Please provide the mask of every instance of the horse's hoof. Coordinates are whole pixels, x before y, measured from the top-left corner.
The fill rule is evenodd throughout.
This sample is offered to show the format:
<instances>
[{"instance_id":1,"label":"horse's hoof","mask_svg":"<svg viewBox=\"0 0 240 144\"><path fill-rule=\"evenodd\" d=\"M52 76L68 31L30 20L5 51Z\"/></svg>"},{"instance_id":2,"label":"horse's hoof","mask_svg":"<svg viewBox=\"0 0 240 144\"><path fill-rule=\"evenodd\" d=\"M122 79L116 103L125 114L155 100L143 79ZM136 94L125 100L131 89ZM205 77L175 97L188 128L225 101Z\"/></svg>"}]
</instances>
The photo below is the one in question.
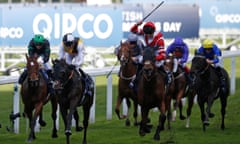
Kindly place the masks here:
<instances>
[{"instance_id":1,"label":"horse's hoof","mask_svg":"<svg viewBox=\"0 0 240 144\"><path fill-rule=\"evenodd\" d=\"M140 136L145 136L146 134L144 130L140 130L139 133Z\"/></svg>"},{"instance_id":2,"label":"horse's hoof","mask_svg":"<svg viewBox=\"0 0 240 144\"><path fill-rule=\"evenodd\" d=\"M134 126L137 126L141 124L138 122L134 122Z\"/></svg>"},{"instance_id":3,"label":"horse's hoof","mask_svg":"<svg viewBox=\"0 0 240 144\"><path fill-rule=\"evenodd\" d=\"M79 132L83 130L84 128L80 126L78 126L77 128L76 126L76 131Z\"/></svg>"},{"instance_id":4,"label":"horse's hoof","mask_svg":"<svg viewBox=\"0 0 240 144\"><path fill-rule=\"evenodd\" d=\"M40 126L45 127L46 126L46 122L42 120L40 121L39 122Z\"/></svg>"},{"instance_id":5,"label":"horse's hoof","mask_svg":"<svg viewBox=\"0 0 240 144\"><path fill-rule=\"evenodd\" d=\"M57 138L58 137L57 133L53 133L52 136L52 138Z\"/></svg>"},{"instance_id":6,"label":"horse's hoof","mask_svg":"<svg viewBox=\"0 0 240 144\"><path fill-rule=\"evenodd\" d=\"M207 121L204 121L203 123L205 126L209 126L210 125L209 121L205 120Z\"/></svg>"},{"instance_id":7,"label":"horse's hoof","mask_svg":"<svg viewBox=\"0 0 240 144\"><path fill-rule=\"evenodd\" d=\"M216 115L213 113L209 113L209 117L212 118Z\"/></svg>"},{"instance_id":8,"label":"horse's hoof","mask_svg":"<svg viewBox=\"0 0 240 144\"><path fill-rule=\"evenodd\" d=\"M71 130L65 130L65 134L66 136L70 136L71 134Z\"/></svg>"},{"instance_id":9,"label":"horse's hoof","mask_svg":"<svg viewBox=\"0 0 240 144\"><path fill-rule=\"evenodd\" d=\"M128 126L130 126L130 120L128 119L126 119L125 125Z\"/></svg>"},{"instance_id":10,"label":"horse's hoof","mask_svg":"<svg viewBox=\"0 0 240 144\"><path fill-rule=\"evenodd\" d=\"M159 141L160 139L160 135L159 134L155 134L154 136L154 140L155 140Z\"/></svg>"},{"instance_id":11,"label":"horse's hoof","mask_svg":"<svg viewBox=\"0 0 240 144\"><path fill-rule=\"evenodd\" d=\"M122 119L124 119L128 116L124 115L123 115L119 118Z\"/></svg>"},{"instance_id":12,"label":"horse's hoof","mask_svg":"<svg viewBox=\"0 0 240 144\"><path fill-rule=\"evenodd\" d=\"M185 116L181 115L180 118L180 120L185 120L187 118Z\"/></svg>"}]
</instances>

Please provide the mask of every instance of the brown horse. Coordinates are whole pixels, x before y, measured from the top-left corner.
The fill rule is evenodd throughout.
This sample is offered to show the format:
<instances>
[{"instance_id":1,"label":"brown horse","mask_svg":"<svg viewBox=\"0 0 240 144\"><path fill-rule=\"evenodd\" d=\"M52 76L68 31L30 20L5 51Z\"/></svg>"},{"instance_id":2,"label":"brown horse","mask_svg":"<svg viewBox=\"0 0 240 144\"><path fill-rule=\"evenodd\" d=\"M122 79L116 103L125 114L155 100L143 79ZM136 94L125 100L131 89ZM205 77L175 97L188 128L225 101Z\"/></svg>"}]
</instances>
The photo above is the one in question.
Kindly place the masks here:
<instances>
[{"instance_id":1,"label":"brown horse","mask_svg":"<svg viewBox=\"0 0 240 144\"><path fill-rule=\"evenodd\" d=\"M227 103L227 99L229 95L230 90L230 86L229 77L227 71L223 68L221 68L221 70L225 79L225 85L226 91L222 91L221 87L220 82L221 81L214 67L206 62L206 58L203 55L199 54L195 54L194 58L192 60L191 70L190 71L192 76L194 77L193 86L196 91L198 104L201 112L201 117L203 129L204 132L209 124L209 118L211 118L215 115L211 112L211 108L214 102L217 98L220 98L221 110L221 119L222 117L221 124L221 129L224 130L225 126L224 122L226 110ZM205 106L206 103L206 108Z\"/></svg>"},{"instance_id":2,"label":"brown horse","mask_svg":"<svg viewBox=\"0 0 240 144\"><path fill-rule=\"evenodd\" d=\"M126 118L126 123L125 121L126 126L129 126L130 124L129 115L129 111L131 104L130 99L133 100L134 107L134 111L133 115L135 120L133 125L137 125L138 124L137 119L137 106L138 106L136 98L136 93L133 89L129 88L129 84L132 80L136 78L137 66L133 61L131 57L132 57L132 55L133 51L132 51L128 42L123 42L125 43L121 43L118 55L118 58L120 62L120 68L118 84L118 93L117 102L115 107L115 111L119 119L123 119ZM127 114L126 116L122 115L120 115L120 111L119 109L123 99L125 99L126 100L128 109Z\"/></svg>"},{"instance_id":3,"label":"brown horse","mask_svg":"<svg viewBox=\"0 0 240 144\"><path fill-rule=\"evenodd\" d=\"M66 143L68 144L70 143L71 127L72 117L78 115L77 112L77 107L82 106L84 115L83 122L84 130L84 134L82 142L84 144L88 143L87 142L87 130L89 121L90 109L93 103L94 95L94 83L90 76L88 74L81 72L81 73L75 69L75 68L70 65L68 65L63 59L61 60L56 60L52 61L53 65L53 71L54 75L55 83L54 89L56 90L58 101L60 106L60 110L64 123L65 127ZM92 94L88 93L86 94L84 93L85 85L83 82L83 77L87 78L91 84L90 90ZM78 118L74 120L78 121Z\"/></svg>"},{"instance_id":4,"label":"brown horse","mask_svg":"<svg viewBox=\"0 0 240 144\"><path fill-rule=\"evenodd\" d=\"M150 109L156 107L159 109L160 113L158 122L159 121L154 137L155 140L160 140L160 131L164 130L164 125L167 117L168 121L168 127L170 130L170 119L171 115L170 108L171 100L170 91L172 91L172 86L167 87L166 82L166 74L158 70L158 69L155 65L155 59L154 50L152 47L148 47L144 49L143 56L143 68L138 83L138 94L137 96L138 102L141 106L141 121L140 125L139 134L142 136L146 135L145 134L150 132L150 130L147 124L149 120L148 116Z\"/></svg>"},{"instance_id":5,"label":"brown horse","mask_svg":"<svg viewBox=\"0 0 240 144\"><path fill-rule=\"evenodd\" d=\"M174 91L172 97L173 100L175 100L173 107L174 109L172 113L172 121L174 121L176 120L176 116L177 108L179 108L179 112L180 112L179 118L182 120L186 119L182 112L183 105L182 102L182 98L186 98L187 96L188 100L187 115L189 116L191 115L191 111L194 101L195 93L192 88L190 83L188 79L187 81L186 73L183 67L179 65L175 56L175 55L170 53L167 57L165 64L173 74L174 78ZM189 124L186 124L186 127L189 127ZM187 123L189 123L188 121Z\"/></svg>"},{"instance_id":6,"label":"brown horse","mask_svg":"<svg viewBox=\"0 0 240 144\"><path fill-rule=\"evenodd\" d=\"M37 61L37 57L28 57L28 55L26 55L27 63L26 67L28 71L27 73L28 73L27 77L24 81L21 88L20 92L22 97L22 99L24 106L24 116L27 116L29 120L30 133L28 138L28 142L30 142L34 139L36 138L34 130L37 119L39 115L39 123L41 126L45 126L47 124L43 121L42 116L42 110L44 105L49 101L50 97L47 92L47 83L45 79L44 80L43 72L39 72L44 70L42 69ZM52 111L53 127L52 133L52 137L57 137L56 120L56 118L57 102L54 96L51 96ZM34 109L34 114L33 112Z\"/></svg>"}]
</instances>

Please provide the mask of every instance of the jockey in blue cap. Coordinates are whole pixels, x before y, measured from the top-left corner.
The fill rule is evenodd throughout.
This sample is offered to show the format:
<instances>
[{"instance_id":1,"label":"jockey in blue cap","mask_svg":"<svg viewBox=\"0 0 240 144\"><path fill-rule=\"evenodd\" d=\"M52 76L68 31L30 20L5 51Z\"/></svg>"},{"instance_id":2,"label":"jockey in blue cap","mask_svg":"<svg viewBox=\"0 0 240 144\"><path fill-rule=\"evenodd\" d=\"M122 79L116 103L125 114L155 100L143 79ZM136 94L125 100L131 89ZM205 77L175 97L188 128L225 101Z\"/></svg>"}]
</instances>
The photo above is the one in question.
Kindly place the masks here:
<instances>
[{"instance_id":1,"label":"jockey in blue cap","mask_svg":"<svg viewBox=\"0 0 240 144\"><path fill-rule=\"evenodd\" d=\"M197 51L197 53L203 54L206 58L206 62L210 64L213 64L220 79L220 85L223 92L225 92L226 88L225 87L225 80L224 76L222 72L222 68L223 66L221 60L221 51L217 46L217 45L213 43L213 41L209 39L205 39L202 44L202 45Z\"/></svg>"}]
</instances>

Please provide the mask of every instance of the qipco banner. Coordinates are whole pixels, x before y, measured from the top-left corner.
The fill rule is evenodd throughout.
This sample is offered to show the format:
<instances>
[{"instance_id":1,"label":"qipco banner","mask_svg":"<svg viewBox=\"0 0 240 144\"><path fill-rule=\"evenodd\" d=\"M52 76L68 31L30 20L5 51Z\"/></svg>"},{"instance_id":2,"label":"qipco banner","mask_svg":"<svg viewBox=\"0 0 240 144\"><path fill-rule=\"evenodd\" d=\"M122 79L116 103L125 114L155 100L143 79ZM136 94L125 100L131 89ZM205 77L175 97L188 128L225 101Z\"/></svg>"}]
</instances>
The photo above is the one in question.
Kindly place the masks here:
<instances>
[{"instance_id":1,"label":"qipco banner","mask_svg":"<svg viewBox=\"0 0 240 144\"><path fill-rule=\"evenodd\" d=\"M0 36L2 45L22 46L26 46L34 34L43 34L50 41L51 45L58 45L61 43L62 37L65 33L72 33L76 36L78 36L84 40L85 45L96 46L109 46L116 45L122 37L122 25L121 10L117 9L109 8L97 8L74 6L68 8L64 7L32 7L12 7L10 10L8 7L0 9L0 13L1 17L0 22Z\"/></svg>"},{"instance_id":2,"label":"qipco banner","mask_svg":"<svg viewBox=\"0 0 240 144\"><path fill-rule=\"evenodd\" d=\"M152 21L155 23L157 31L161 31L163 34L165 38L174 38L172 37L180 36L184 38L195 38L199 36L199 22L200 24L199 15L199 8L197 5L179 4L164 4L161 6L146 19L145 22L148 21ZM128 5L124 8L123 13L123 25L125 26L123 29L125 38L129 33L129 31L132 25L138 21L142 19L152 11L157 5L147 4L145 4L141 6L132 5ZM143 22L142 27L144 24Z\"/></svg>"}]
</instances>

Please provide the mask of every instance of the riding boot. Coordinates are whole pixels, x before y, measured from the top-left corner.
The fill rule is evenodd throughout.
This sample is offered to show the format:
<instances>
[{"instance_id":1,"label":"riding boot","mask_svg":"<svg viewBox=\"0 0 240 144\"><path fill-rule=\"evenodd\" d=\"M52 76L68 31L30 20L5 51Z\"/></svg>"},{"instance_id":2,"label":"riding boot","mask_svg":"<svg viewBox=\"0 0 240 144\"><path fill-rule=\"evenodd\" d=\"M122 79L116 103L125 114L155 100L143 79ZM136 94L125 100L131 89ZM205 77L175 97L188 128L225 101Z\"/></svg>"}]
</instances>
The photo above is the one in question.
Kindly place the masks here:
<instances>
[{"instance_id":1,"label":"riding boot","mask_svg":"<svg viewBox=\"0 0 240 144\"><path fill-rule=\"evenodd\" d=\"M20 84L22 84L25 79L26 79L27 75L27 70L26 68L20 76L18 82Z\"/></svg>"},{"instance_id":2,"label":"riding boot","mask_svg":"<svg viewBox=\"0 0 240 144\"><path fill-rule=\"evenodd\" d=\"M92 94L91 87L91 83L90 79L86 73L80 68L79 67L79 71L81 75L81 79L85 86L84 92L84 96L85 95L91 96Z\"/></svg>"},{"instance_id":3,"label":"riding boot","mask_svg":"<svg viewBox=\"0 0 240 144\"><path fill-rule=\"evenodd\" d=\"M220 85L222 92L225 92L226 90L226 86L225 81L226 81L222 72L221 68L219 67L216 68L217 74L219 76L220 80Z\"/></svg>"},{"instance_id":4,"label":"riding boot","mask_svg":"<svg viewBox=\"0 0 240 144\"><path fill-rule=\"evenodd\" d=\"M47 82L49 93L52 95L54 95L55 91L54 93L53 82L53 75L52 70L47 70L46 72L48 76Z\"/></svg>"},{"instance_id":5,"label":"riding boot","mask_svg":"<svg viewBox=\"0 0 240 144\"><path fill-rule=\"evenodd\" d=\"M170 85L172 81L172 73L168 71L166 71L167 75L167 84Z\"/></svg>"},{"instance_id":6,"label":"riding boot","mask_svg":"<svg viewBox=\"0 0 240 144\"><path fill-rule=\"evenodd\" d=\"M132 88L136 87L137 81L139 77L140 73L140 72L142 69L143 65L142 64L138 64L137 70L135 78L134 77L130 83L129 82L129 87Z\"/></svg>"}]
</instances>

